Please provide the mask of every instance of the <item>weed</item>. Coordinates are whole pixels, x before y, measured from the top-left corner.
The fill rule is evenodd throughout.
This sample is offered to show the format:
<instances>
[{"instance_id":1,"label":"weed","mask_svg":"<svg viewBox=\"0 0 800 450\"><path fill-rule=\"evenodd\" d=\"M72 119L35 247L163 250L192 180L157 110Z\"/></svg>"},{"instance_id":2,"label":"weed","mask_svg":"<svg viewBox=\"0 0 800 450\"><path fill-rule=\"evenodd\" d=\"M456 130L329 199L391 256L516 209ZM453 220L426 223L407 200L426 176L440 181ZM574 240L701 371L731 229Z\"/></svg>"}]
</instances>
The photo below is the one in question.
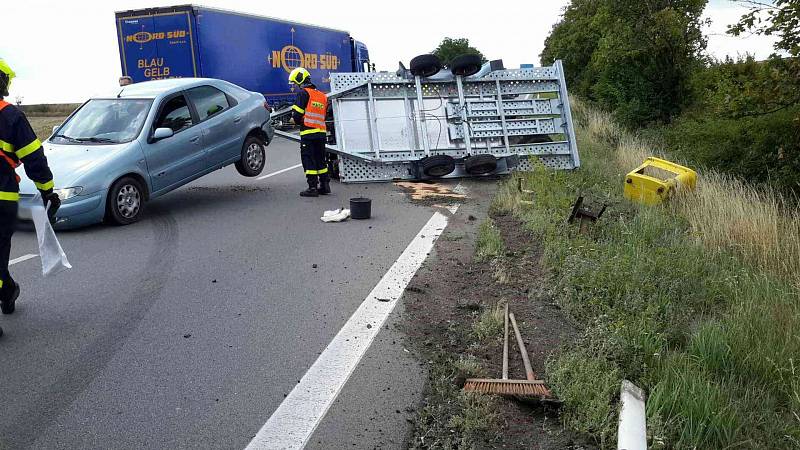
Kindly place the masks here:
<instances>
[{"instance_id":1,"label":"weed","mask_svg":"<svg viewBox=\"0 0 800 450\"><path fill-rule=\"evenodd\" d=\"M499 302L492 307L486 308L481 314L479 318L473 325L473 334L478 341L483 342L494 338L501 335L504 330L504 302Z\"/></svg>"},{"instance_id":2,"label":"weed","mask_svg":"<svg viewBox=\"0 0 800 450\"><path fill-rule=\"evenodd\" d=\"M604 360L592 357L579 350L565 353L555 360L548 361L548 380L555 394L564 402L565 408L562 418L565 424L578 431L593 435L601 445L609 445L614 442L616 434L616 413L613 400L617 393L621 380L620 372Z\"/></svg>"},{"instance_id":3,"label":"weed","mask_svg":"<svg viewBox=\"0 0 800 450\"><path fill-rule=\"evenodd\" d=\"M499 231L490 218L480 225L476 244L475 257L477 261L487 261L502 255L504 251L504 246L502 238Z\"/></svg>"}]
</instances>

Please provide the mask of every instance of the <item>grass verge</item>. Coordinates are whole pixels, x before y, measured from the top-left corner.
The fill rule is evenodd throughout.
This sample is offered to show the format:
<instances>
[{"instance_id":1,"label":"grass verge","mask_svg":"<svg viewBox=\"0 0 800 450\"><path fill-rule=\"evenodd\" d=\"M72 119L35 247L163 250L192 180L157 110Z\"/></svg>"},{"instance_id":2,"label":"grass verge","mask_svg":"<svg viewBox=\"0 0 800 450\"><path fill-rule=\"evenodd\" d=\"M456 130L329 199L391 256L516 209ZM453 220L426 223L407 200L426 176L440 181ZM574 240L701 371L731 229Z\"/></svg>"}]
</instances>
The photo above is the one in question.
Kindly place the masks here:
<instances>
[{"instance_id":1,"label":"grass verge","mask_svg":"<svg viewBox=\"0 0 800 450\"><path fill-rule=\"evenodd\" d=\"M563 422L572 429L591 434L602 447L615 447L618 386L625 377L648 391L648 431L651 448L800 448L800 337L800 227L799 213L774 192L756 190L737 180L703 172L697 192L677 197L666 206L646 208L622 200L623 173L637 166L645 156L658 155L653 146L621 130L608 115L575 102L574 108L583 168L572 173L552 172L540 167L529 173L518 173L502 185L492 206L494 210L513 213L531 231L542 238L550 293L585 329L577 344L548 361L547 377L564 403ZM582 192L590 202L610 204L605 216L584 236L565 222L576 192ZM522 203L516 180L521 177L524 187L535 192L532 205Z\"/></svg>"},{"instance_id":2,"label":"grass verge","mask_svg":"<svg viewBox=\"0 0 800 450\"><path fill-rule=\"evenodd\" d=\"M423 449L433 448L450 449L462 449L476 448L486 444L487 435L497 429L498 418L492 397L462 391L456 379L484 376L479 364L471 358L454 359L442 353L430 366L429 382L427 403L418 414L416 427L418 431L409 447Z\"/></svg>"},{"instance_id":3,"label":"grass verge","mask_svg":"<svg viewBox=\"0 0 800 450\"><path fill-rule=\"evenodd\" d=\"M477 261L484 261L491 260L501 255L504 250L504 246L502 238L499 231L491 218L487 218L480 226L476 244L475 256Z\"/></svg>"}]
</instances>

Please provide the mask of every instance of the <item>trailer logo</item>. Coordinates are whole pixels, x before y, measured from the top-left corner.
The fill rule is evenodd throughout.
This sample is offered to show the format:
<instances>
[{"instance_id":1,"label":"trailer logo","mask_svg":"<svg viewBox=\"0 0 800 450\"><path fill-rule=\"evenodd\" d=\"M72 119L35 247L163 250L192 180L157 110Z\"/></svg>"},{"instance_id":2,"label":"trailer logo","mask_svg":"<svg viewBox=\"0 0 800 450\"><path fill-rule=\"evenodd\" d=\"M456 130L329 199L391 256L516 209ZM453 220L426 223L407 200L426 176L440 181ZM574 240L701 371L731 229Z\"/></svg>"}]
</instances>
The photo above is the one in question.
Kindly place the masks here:
<instances>
[{"instance_id":1,"label":"trailer logo","mask_svg":"<svg viewBox=\"0 0 800 450\"><path fill-rule=\"evenodd\" d=\"M173 30L175 31L150 33L145 31L140 31L134 34L125 36L126 42L132 42L142 44L156 40L185 38L189 33L185 30Z\"/></svg>"},{"instance_id":2,"label":"trailer logo","mask_svg":"<svg viewBox=\"0 0 800 450\"><path fill-rule=\"evenodd\" d=\"M288 45L279 50L273 50L271 56L267 59L270 61L272 68L282 68L288 73L298 67L303 67L310 70L318 69L327 70L337 70L340 64L340 60L336 55L328 54L305 53L298 47L294 45Z\"/></svg>"}]
</instances>

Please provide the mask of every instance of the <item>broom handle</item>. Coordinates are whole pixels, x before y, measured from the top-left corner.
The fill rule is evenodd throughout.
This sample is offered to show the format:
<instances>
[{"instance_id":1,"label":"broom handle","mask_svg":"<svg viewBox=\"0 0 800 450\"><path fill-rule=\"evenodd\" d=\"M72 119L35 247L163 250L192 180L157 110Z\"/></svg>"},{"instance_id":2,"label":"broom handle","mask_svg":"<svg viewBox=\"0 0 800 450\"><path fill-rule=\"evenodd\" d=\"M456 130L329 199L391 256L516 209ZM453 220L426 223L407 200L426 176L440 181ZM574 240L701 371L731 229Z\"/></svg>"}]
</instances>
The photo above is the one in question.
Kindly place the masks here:
<instances>
[{"instance_id":1,"label":"broom handle","mask_svg":"<svg viewBox=\"0 0 800 450\"><path fill-rule=\"evenodd\" d=\"M504 323L505 327L504 330L504 337L503 358L502 379L507 381L508 377L508 352L509 348L508 344L509 326L509 317L508 302L505 306Z\"/></svg>"},{"instance_id":2,"label":"broom handle","mask_svg":"<svg viewBox=\"0 0 800 450\"><path fill-rule=\"evenodd\" d=\"M519 330L513 313L510 313L510 318L515 334L516 338L522 357L525 366L527 379L532 381L536 379L533 371L531 365L526 349Z\"/></svg>"}]
</instances>

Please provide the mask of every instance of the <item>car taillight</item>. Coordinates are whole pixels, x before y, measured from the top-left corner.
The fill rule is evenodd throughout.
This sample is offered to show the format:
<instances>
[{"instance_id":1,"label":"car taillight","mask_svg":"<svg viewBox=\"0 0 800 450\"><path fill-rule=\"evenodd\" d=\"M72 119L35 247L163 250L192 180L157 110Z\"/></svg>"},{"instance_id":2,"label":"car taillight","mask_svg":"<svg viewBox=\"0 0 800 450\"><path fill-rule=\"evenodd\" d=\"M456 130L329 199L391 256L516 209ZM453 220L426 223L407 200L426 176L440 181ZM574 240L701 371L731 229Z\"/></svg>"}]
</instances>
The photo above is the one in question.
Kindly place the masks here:
<instances>
[{"instance_id":1,"label":"car taillight","mask_svg":"<svg viewBox=\"0 0 800 450\"><path fill-rule=\"evenodd\" d=\"M273 111L270 105L265 101L263 104L264 108L269 112L271 112Z\"/></svg>"}]
</instances>

